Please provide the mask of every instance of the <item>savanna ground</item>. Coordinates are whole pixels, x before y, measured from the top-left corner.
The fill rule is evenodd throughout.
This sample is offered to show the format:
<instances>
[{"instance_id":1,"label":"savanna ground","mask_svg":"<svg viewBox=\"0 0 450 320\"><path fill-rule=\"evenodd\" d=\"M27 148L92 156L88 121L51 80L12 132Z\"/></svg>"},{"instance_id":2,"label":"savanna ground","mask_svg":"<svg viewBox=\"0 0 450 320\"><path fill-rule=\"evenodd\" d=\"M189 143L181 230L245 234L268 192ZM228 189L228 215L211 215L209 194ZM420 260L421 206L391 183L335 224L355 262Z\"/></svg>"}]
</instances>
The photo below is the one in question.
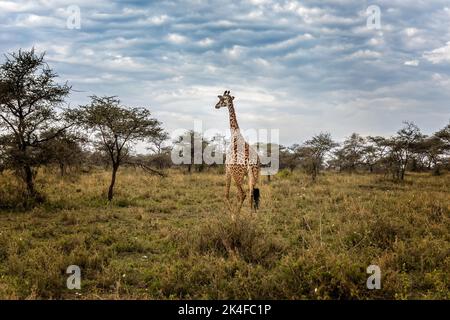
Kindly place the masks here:
<instances>
[{"instance_id":1,"label":"savanna ground","mask_svg":"<svg viewBox=\"0 0 450 320\"><path fill-rule=\"evenodd\" d=\"M110 173L102 170L79 176L60 177L55 173L41 171L37 178L38 187L47 197L46 203L31 210L22 210L16 206L19 185L9 172L0 177L0 298L9 299L233 299L450 299L450 174L434 177L427 174L409 174L403 183L390 182L380 175L324 173L314 185L303 173L282 171L268 183L264 177L261 186L262 201L260 211L251 217L246 206L235 223L230 219L223 200L225 176L212 172L187 174L174 170L165 178L150 176L138 170L127 168L120 171L113 204L105 202ZM81 290L66 289L66 268L70 265L80 265L82 274ZM380 290L368 290L366 267L372 264L379 265L382 275Z\"/></svg>"}]
</instances>

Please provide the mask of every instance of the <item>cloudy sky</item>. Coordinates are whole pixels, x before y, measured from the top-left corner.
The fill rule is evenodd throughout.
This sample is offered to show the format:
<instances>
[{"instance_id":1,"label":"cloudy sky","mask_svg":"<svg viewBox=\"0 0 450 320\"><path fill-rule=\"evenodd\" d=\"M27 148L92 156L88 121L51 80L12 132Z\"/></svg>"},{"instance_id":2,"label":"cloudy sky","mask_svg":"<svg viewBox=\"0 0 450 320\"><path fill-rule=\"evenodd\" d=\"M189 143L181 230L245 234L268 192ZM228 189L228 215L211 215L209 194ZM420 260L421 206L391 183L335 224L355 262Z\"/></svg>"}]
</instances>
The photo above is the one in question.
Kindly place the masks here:
<instances>
[{"instance_id":1,"label":"cloudy sky","mask_svg":"<svg viewBox=\"0 0 450 320\"><path fill-rule=\"evenodd\" d=\"M445 126L450 118L450 2L446 0L396 0L364 1L340 0L316 1L283 1L261 0L237 1L192 1L18 0L0 0L0 51L5 52L34 47L39 51L46 51L48 61L63 81L68 81L75 89L70 98L71 105L87 103L89 95L118 95L124 104L149 107L169 132L178 128L192 128L194 119L203 121L203 128L223 130L228 127L228 116L226 110L215 110L216 96L229 88L234 96L239 123L242 128L280 128L280 139L283 144L300 142L321 131L329 131L339 141L352 133L390 135L400 127L403 120L415 121L425 133L431 133ZM380 29L367 27L369 5L376 5L381 9ZM72 5L79 6L81 14L81 29L67 28L72 11L67 8Z\"/></svg>"}]
</instances>

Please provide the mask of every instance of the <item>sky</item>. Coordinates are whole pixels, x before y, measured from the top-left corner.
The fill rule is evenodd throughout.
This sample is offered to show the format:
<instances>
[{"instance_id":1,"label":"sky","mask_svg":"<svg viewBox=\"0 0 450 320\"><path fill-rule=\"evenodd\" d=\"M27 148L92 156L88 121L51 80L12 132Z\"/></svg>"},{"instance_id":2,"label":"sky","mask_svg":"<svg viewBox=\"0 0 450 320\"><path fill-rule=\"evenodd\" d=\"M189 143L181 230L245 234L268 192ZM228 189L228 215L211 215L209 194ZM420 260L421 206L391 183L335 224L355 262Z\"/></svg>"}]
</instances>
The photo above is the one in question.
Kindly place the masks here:
<instances>
[{"instance_id":1,"label":"sky","mask_svg":"<svg viewBox=\"0 0 450 320\"><path fill-rule=\"evenodd\" d=\"M318 1L283 1L261 0L235 1L192 1L18 0L0 0L0 52L5 53L34 47L39 52L46 52L47 63L59 74L59 82L67 81L74 89L67 102L72 106L89 103L89 95L117 95L125 105L149 108L167 131L192 128L194 121L201 121L204 130L226 131L229 124L227 111L214 109L219 94L231 90L240 127L244 129L279 129L280 143L287 145L302 142L320 132L330 132L336 140L341 141L352 133L390 136L402 126L402 121L413 121L428 135L450 123L450 2L446 0L391 0L369 1L336 0ZM77 26L73 8L80 10L80 28L72 28ZM368 7L372 5L379 7L379 20Z\"/></svg>"}]
</instances>

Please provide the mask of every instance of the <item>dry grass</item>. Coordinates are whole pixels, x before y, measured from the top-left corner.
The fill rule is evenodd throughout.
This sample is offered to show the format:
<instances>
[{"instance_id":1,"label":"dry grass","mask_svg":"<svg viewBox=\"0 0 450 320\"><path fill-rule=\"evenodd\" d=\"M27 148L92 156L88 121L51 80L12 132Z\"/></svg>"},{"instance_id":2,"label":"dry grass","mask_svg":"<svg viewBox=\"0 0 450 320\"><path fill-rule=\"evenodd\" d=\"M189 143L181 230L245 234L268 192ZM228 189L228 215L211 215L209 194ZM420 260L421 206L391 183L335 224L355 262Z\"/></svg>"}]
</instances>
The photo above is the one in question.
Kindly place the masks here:
<instances>
[{"instance_id":1,"label":"dry grass","mask_svg":"<svg viewBox=\"0 0 450 320\"><path fill-rule=\"evenodd\" d=\"M408 175L405 183L400 184L389 182L376 175L325 174L313 185L304 174L283 172L261 187L262 199L260 212L252 216L245 206L237 222L230 219L223 201L224 177L214 173L186 175L173 170L167 178L153 177L132 169L119 171L116 198L110 206L104 199L110 173L99 171L78 177L59 178L56 174L41 172L38 177L38 186L46 195L48 202L31 210L21 210L17 204L20 186L8 173L0 175L0 298L61 299L108 299L169 299L184 298L219 299L371 299L378 298L401 299L421 299L450 298L449 284L450 256L450 176L431 177L425 174ZM66 288L66 267L73 264L82 268L82 289L76 293ZM379 265L382 272L382 290L366 289L366 267L371 264Z\"/></svg>"}]
</instances>

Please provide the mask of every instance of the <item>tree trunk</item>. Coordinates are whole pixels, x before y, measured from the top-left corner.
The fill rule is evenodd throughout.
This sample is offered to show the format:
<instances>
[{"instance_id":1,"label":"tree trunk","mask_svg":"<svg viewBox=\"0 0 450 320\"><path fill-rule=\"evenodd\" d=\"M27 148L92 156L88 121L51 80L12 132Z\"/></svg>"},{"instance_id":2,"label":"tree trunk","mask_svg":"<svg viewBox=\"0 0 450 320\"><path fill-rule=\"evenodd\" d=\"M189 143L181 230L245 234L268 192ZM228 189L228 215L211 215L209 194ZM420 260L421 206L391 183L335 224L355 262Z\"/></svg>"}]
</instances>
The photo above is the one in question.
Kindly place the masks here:
<instances>
[{"instance_id":1,"label":"tree trunk","mask_svg":"<svg viewBox=\"0 0 450 320\"><path fill-rule=\"evenodd\" d=\"M112 201L113 197L114 185L115 185L117 170L118 172L119 165L117 164L113 164L113 169L112 173L111 182L108 193L108 201Z\"/></svg>"},{"instance_id":2,"label":"tree trunk","mask_svg":"<svg viewBox=\"0 0 450 320\"><path fill-rule=\"evenodd\" d=\"M27 192L29 196L34 196L36 192L35 193L34 183L34 179L32 169L29 165L25 165L23 169L24 169L25 177L25 181L27 188Z\"/></svg>"},{"instance_id":3,"label":"tree trunk","mask_svg":"<svg viewBox=\"0 0 450 320\"><path fill-rule=\"evenodd\" d=\"M312 173L312 181L314 182L316 180L317 172L316 166L313 162Z\"/></svg>"},{"instance_id":4,"label":"tree trunk","mask_svg":"<svg viewBox=\"0 0 450 320\"><path fill-rule=\"evenodd\" d=\"M408 158L406 158L404 164L405 165L401 167L401 179L403 182L404 178L404 177L407 167L409 160L408 162Z\"/></svg>"},{"instance_id":5,"label":"tree trunk","mask_svg":"<svg viewBox=\"0 0 450 320\"><path fill-rule=\"evenodd\" d=\"M401 168L400 175L400 180L403 181L404 179L405 172L406 170L406 166L403 168Z\"/></svg>"},{"instance_id":6,"label":"tree trunk","mask_svg":"<svg viewBox=\"0 0 450 320\"><path fill-rule=\"evenodd\" d=\"M441 174L440 170L440 166L437 164L435 164L433 168L433 170L432 175L435 176L439 176Z\"/></svg>"},{"instance_id":7,"label":"tree trunk","mask_svg":"<svg viewBox=\"0 0 450 320\"><path fill-rule=\"evenodd\" d=\"M411 165L411 171L416 172L420 171L419 170L418 166L418 162L416 158L413 158Z\"/></svg>"},{"instance_id":8,"label":"tree trunk","mask_svg":"<svg viewBox=\"0 0 450 320\"><path fill-rule=\"evenodd\" d=\"M65 174L65 168L64 163L60 163L59 165L60 169L60 175L62 178Z\"/></svg>"}]
</instances>

